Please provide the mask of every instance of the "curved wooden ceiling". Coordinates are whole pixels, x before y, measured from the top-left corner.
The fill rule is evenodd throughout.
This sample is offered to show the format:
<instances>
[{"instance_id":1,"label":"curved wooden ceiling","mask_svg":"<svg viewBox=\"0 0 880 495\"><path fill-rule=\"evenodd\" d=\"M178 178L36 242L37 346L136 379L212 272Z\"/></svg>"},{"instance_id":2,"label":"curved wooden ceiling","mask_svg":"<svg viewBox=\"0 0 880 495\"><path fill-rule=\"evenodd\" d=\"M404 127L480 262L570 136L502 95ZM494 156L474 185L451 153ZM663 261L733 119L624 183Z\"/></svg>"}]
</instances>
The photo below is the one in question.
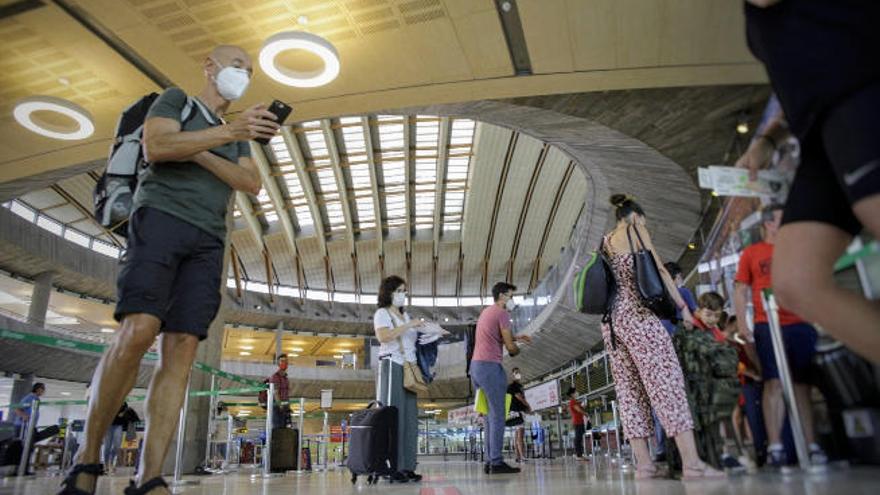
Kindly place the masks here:
<instances>
[{"instance_id":1,"label":"curved wooden ceiling","mask_svg":"<svg viewBox=\"0 0 880 495\"><path fill-rule=\"evenodd\" d=\"M645 2L637 0L523 0L515 1L533 75L515 76L496 3L490 0L56 0L52 2L28 1L38 7L0 19L0 181L7 181L103 158L119 111L142 94L160 89L155 80L166 81L194 93L205 83L200 65L205 53L216 43L239 43L256 54L263 39L280 30L304 29L331 39L341 55L342 72L337 80L324 87L302 91L277 85L258 71L250 92L239 107L276 97L295 104L297 120L376 112L385 109L494 98L632 88L764 82L763 71L746 50L741 5L724 0L684 0L673 2ZM84 142L59 142L36 136L14 123L10 111L16 100L33 94L49 94L70 99L90 110L96 121L97 133ZM149 66L162 77L148 77L141 69ZM125 56L107 45L96 32L119 48ZM298 24L301 15L307 17L308 25Z\"/></svg>"}]
</instances>

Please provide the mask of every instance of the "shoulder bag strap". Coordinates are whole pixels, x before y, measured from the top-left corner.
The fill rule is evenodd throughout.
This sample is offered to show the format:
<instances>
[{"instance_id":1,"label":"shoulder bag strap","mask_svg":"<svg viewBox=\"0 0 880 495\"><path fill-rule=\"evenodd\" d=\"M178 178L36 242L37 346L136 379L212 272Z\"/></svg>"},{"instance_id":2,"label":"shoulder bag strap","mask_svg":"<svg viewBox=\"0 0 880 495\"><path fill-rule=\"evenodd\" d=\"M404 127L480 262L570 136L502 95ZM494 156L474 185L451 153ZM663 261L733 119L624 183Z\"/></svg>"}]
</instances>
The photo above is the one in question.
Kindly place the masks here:
<instances>
[{"instance_id":1,"label":"shoulder bag strap","mask_svg":"<svg viewBox=\"0 0 880 495\"><path fill-rule=\"evenodd\" d=\"M630 230L635 228L631 225L627 225L626 232L628 241L630 248L631 253L635 255L636 251ZM639 240L641 243L641 240L639 236ZM638 232L636 232L636 233L638 237Z\"/></svg>"},{"instance_id":2,"label":"shoulder bag strap","mask_svg":"<svg viewBox=\"0 0 880 495\"><path fill-rule=\"evenodd\" d=\"M639 231L639 229L634 226L632 227L636 234L638 241L640 245L643 250L646 250L646 246L641 237Z\"/></svg>"}]
</instances>

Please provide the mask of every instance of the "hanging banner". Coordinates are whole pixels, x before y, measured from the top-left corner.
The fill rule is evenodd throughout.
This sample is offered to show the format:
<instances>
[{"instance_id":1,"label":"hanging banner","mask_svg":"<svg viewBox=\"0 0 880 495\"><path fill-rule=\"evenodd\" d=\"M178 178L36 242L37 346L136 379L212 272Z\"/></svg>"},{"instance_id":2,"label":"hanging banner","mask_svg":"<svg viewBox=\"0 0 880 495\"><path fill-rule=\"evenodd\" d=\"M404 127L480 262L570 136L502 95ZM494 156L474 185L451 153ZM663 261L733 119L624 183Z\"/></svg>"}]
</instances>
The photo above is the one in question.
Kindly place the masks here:
<instances>
[{"instance_id":1,"label":"hanging banner","mask_svg":"<svg viewBox=\"0 0 880 495\"><path fill-rule=\"evenodd\" d=\"M525 390L525 398L530 405L533 411L536 411L556 406L560 403L557 382L554 380Z\"/></svg>"},{"instance_id":2,"label":"hanging banner","mask_svg":"<svg viewBox=\"0 0 880 495\"><path fill-rule=\"evenodd\" d=\"M449 410L447 419L449 426L468 426L476 424L479 415L474 409L473 404L455 409Z\"/></svg>"}]
</instances>

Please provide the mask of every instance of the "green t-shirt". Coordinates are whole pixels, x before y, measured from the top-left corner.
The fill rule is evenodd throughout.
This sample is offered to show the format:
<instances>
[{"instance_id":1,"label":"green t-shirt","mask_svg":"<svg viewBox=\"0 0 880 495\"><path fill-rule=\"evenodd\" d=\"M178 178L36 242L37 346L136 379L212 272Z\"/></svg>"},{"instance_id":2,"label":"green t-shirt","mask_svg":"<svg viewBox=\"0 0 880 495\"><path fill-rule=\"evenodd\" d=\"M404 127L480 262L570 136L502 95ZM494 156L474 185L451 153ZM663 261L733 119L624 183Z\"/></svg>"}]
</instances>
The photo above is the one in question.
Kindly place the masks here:
<instances>
[{"instance_id":1,"label":"green t-shirt","mask_svg":"<svg viewBox=\"0 0 880 495\"><path fill-rule=\"evenodd\" d=\"M227 206L232 189L211 172L194 162L161 162L151 164L142 177L134 197L134 210L144 206L157 209L181 219L221 239L225 239ZM180 88L170 88L158 97L149 110L147 118L156 117L172 118L179 121L188 96ZM213 148L211 152L236 164L240 157L250 157L249 143L240 141ZM220 124L220 119L211 113L213 125L197 106L193 106L194 115L190 117L182 130L189 132L202 130ZM205 111L211 111L203 105Z\"/></svg>"}]
</instances>

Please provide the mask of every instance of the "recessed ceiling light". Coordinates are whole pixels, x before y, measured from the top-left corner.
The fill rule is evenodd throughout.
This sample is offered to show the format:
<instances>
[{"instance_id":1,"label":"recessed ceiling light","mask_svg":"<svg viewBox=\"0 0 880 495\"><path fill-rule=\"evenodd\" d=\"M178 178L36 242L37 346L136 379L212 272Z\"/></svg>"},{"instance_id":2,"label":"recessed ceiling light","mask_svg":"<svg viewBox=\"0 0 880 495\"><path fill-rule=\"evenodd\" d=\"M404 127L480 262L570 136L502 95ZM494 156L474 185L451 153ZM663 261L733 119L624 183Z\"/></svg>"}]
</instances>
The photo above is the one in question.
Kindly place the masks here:
<instances>
[{"instance_id":1,"label":"recessed ceiling light","mask_svg":"<svg viewBox=\"0 0 880 495\"><path fill-rule=\"evenodd\" d=\"M249 352L243 351L238 353L240 354L238 355L243 356L249 356L252 354Z\"/></svg>"},{"instance_id":2,"label":"recessed ceiling light","mask_svg":"<svg viewBox=\"0 0 880 495\"><path fill-rule=\"evenodd\" d=\"M309 21L309 18L305 15L301 15L297 17L297 23L303 25L308 25Z\"/></svg>"},{"instance_id":3,"label":"recessed ceiling light","mask_svg":"<svg viewBox=\"0 0 880 495\"><path fill-rule=\"evenodd\" d=\"M291 351L298 352L302 352L305 350L301 347L290 347L289 350Z\"/></svg>"},{"instance_id":4,"label":"recessed ceiling light","mask_svg":"<svg viewBox=\"0 0 880 495\"><path fill-rule=\"evenodd\" d=\"M300 354L296 353L293 353L288 356L293 357L295 357L293 358L300 357Z\"/></svg>"},{"instance_id":5,"label":"recessed ceiling light","mask_svg":"<svg viewBox=\"0 0 880 495\"><path fill-rule=\"evenodd\" d=\"M333 356L335 359L343 359L344 356L340 354L337 354Z\"/></svg>"},{"instance_id":6,"label":"recessed ceiling light","mask_svg":"<svg viewBox=\"0 0 880 495\"><path fill-rule=\"evenodd\" d=\"M69 392L60 392L60 395L65 396L69 396L72 394Z\"/></svg>"},{"instance_id":7,"label":"recessed ceiling light","mask_svg":"<svg viewBox=\"0 0 880 495\"><path fill-rule=\"evenodd\" d=\"M101 333L110 334L115 332L115 329L111 328L101 328Z\"/></svg>"},{"instance_id":8,"label":"recessed ceiling light","mask_svg":"<svg viewBox=\"0 0 880 495\"><path fill-rule=\"evenodd\" d=\"M289 31L276 34L268 38L264 43L259 55L259 64L261 68L270 78L284 85L305 88L309 88L322 86L332 81L338 76L340 69L340 63L338 54L334 46L326 39L316 35L300 31ZM291 50L303 50L311 53L321 58L324 63L324 67L316 71L295 71L277 66L276 59L280 53Z\"/></svg>"},{"instance_id":9,"label":"recessed ceiling light","mask_svg":"<svg viewBox=\"0 0 880 495\"><path fill-rule=\"evenodd\" d=\"M737 125L736 129L739 134L747 134L749 131L749 127L747 123L743 122L742 122Z\"/></svg>"},{"instance_id":10,"label":"recessed ceiling light","mask_svg":"<svg viewBox=\"0 0 880 495\"><path fill-rule=\"evenodd\" d=\"M70 83L69 79L62 77L58 78L58 80L59 83L65 86L69 86L70 84Z\"/></svg>"},{"instance_id":11,"label":"recessed ceiling light","mask_svg":"<svg viewBox=\"0 0 880 495\"><path fill-rule=\"evenodd\" d=\"M247 345L242 345L241 344L240 349L245 350L253 350L254 348L253 346Z\"/></svg>"},{"instance_id":12,"label":"recessed ceiling light","mask_svg":"<svg viewBox=\"0 0 880 495\"><path fill-rule=\"evenodd\" d=\"M64 99L48 96L34 96L19 101L13 110L14 117L18 123L30 131L46 137L62 140L79 140L87 138L94 133L95 127L91 115L86 110L72 102ZM57 113L75 120L77 126L75 130L67 130L61 131L44 127L33 121L32 114L41 111Z\"/></svg>"}]
</instances>

